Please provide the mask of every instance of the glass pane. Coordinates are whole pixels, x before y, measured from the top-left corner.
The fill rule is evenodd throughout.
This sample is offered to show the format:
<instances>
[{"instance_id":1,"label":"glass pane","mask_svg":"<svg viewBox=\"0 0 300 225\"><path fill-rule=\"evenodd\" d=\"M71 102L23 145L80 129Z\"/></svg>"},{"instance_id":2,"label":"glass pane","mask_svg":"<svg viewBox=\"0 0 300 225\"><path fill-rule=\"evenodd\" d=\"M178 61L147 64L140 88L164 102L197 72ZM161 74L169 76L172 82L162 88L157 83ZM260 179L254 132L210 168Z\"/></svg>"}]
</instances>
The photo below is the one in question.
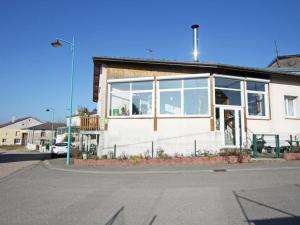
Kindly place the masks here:
<instances>
[{"instance_id":1,"label":"glass pane","mask_svg":"<svg viewBox=\"0 0 300 225\"><path fill-rule=\"evenodd\" d=\"M248 93L248 113L249 115L258 116L265 116L265 98L264 94L262 94Z\"/></svg>"},{"instance_id":2,"label":"glass pane","mask_svg":"<svg viewBox=\"0 0 300 225\"><path fill-rule=\"evenodd\" d=\"M236 145L236 136L235 119L235 111L233 110L226 110L225 108L224 113L224 131L225 145Z\"/></svg>"},{"instance_id":3,"label":"glass pane","mask_svg":"<svg viewBox=\"0 0 300 225\"><path fill-rule=\"evenodd\" d=\"M130 89L130 83L112 83L111 86L111 91L129 91Z\"/></svg>"},{"instance_id":4,"label":"glass pane","mask_svg":"<svg viewBox=\"0 0 300 225\"><path fill-rule=\"evenodd\" d=\"M132 100L132 114L135 115L151 115L152 113L152 93L133 93Z\"/></svg>"},{"instance_id":5,"label":"glass pane","mask_svg":"<svg viewBox=\"0 0 300 225\"><path fill-rule=\"evenodd\" d=\"M265 83L260 82L248 81L247 82L247 90L260 91L265 91Z\"/></svg>"},{"instance_id":6,"label":"glass pane","mask_svg":"<svg viewBox=\"0 0 300 225\"><path fill-rule=\"evenodd\" d=\"M215 127L216 125L216 130L220 130L220 108L216 108L215 111L216 123Z\"/></svg>"},{"instance_id":7,"label":"glass pane","mask_svg":"<svg viewBox=\"0 0 300 225\"><path fill-rule=\"evenodd\" d=\"M151 81L144 81L140 82L133 82L132 85L132 90L152 90L153 88L153 82Z\"/></svg>"},{"instance_id":8,"label":"glass pane","mask_svg":"<svg viewBox=\"0 0 300 225\"><path fill-rule=\"evenodd\" d=\"M168 92L160 92L160 114L181 114L181 92L179 91L172 91Z\"/></svg>"},{"instance_id":9,"label":"glass pane","mask_svg":"<svg viewBox=\"0 0 300 225\"><path fill-rule=\"evenodd\" d=\"M115 93L111 93L110 96L110 116L128 116L129 114L129 110L130 96L129 92L117 92Z\"/></svg>"},{"instance_id":10,"label":"glass pane","mask_svg":"<svg viewBox=\"0 0 300 225\"><path fill-rule=\"evenodd\" d=\"M193 90L184 90L184 114L187 115L207 115L208 113L208 90L206 89L198 89Z\"/></svg>"},{"instance_id":11,"label":"glass pane","mask_svg":"<svg viewBox=\"0 0 300 225\"><path fill-rule=\"evenodd\" d=\"M233 79L221 78L217 78L219 77L215 78L215 87L223 88L240 89L240 80Z\"/></svg>"},{"instance_id":12,"label":"glass pane","mask_svg":"<svg viewBox=\"0 0 300 225\"><path fill-rule=\"evenodd\" d=\"M196 79L185 79L184 82L184 88L191 88L204 87L208 87L208 79L206 78L198 78Z\"/></svg>"},{"instance_id":13,"label":"glass pane","mask_svg":"<svg viewBox=\"0 0 300 225\"><path fill-rule=\"evenodd\" d=\"M226 90L216 89L215 92L216 104L227 105L241 105L241 92L239 91Z\"/></svg>"},{"instance_id":14,"label":"glass pane","mask_svg":"<svg viewBox=\"0 0 300 225\"><path fill-rule=\"evenodd\" d=\"M288 104L287 103L288 108L287 112L289 113L286 115L290 116L294 116L294 99L290 98L287 98Z\"/></svg>"},{"instance_id":15,"label":"glass pane","mask_svg":"<svg viewBox=\"0 0 300 225\"><path fill-rule=\"evenodd\" d=\"M162 89L166 89L181 88L182 84L181 86L182 81L180 80L163 80L159 81L159 88Z\"/></svg>"}]
</instances>

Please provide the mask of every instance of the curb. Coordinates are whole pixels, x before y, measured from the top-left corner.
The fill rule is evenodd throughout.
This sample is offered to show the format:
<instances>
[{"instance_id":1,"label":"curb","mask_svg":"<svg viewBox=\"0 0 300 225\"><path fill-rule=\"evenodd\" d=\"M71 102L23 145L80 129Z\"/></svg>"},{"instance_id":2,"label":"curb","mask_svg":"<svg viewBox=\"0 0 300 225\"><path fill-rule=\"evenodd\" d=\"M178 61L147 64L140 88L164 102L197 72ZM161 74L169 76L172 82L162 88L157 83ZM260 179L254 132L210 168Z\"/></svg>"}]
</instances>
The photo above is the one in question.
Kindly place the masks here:
<instances>
[{"instance_id":1,"label":"curb","mask_svg":"<svg viewBox=\"0 0 300 225\"><path fill-rule=\"evenodd\" d=\"M74 169L60 168L52 166L48 159L43 161L43 162L46 168L57 171L68 172L87 174L111 175L145 175L150 174L148 175L155 174L187 174L208 173L212 173L219 172L220 168L218 169L210 169L188 170L168 170L146 171L95 171L80 169ZM284 166L280 167L270 167L250 168L230 169L226 169L226 166L223 170L223 172L242 172L261 171L265 171L296 170L300 170L300 166Z\"/></svg>"}]
</instances>

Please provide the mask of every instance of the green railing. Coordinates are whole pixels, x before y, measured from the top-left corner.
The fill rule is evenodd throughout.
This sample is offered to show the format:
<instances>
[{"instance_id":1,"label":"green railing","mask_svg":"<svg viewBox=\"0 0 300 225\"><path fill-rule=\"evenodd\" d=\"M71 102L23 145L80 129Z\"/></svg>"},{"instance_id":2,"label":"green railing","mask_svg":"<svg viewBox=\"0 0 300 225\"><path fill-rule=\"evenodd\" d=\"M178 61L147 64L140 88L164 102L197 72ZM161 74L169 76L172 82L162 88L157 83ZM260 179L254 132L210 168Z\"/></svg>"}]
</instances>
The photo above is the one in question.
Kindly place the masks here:
<instances>
[{"instance_id":1,"label":"green railing","mask_svg":"<svg viewBox=\"0 0 300 225\"><path fill-rule=\"evenodd\" d=\"M275 139L275 158L280 158L280 148L279 135L277 134L253 134L252 140L252 144L253 158L257 158L258 156L258 149L262 150L264 147L265 142L264 138L265 136L274 137ZM258 138L258 136L261 136L261 138Z\"/></svg>"}]
</instances>

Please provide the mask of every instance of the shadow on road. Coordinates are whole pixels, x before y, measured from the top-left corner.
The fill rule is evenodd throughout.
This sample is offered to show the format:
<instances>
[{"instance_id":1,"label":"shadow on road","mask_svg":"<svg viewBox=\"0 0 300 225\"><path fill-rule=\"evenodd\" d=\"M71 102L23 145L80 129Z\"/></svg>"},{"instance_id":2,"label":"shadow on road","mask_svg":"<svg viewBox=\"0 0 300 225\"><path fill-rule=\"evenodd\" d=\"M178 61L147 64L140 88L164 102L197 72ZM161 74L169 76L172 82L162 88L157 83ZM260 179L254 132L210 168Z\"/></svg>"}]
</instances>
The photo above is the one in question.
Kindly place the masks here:
<instances>
[{"instance_id":1,"label":"shadow on road","mask_svg":"<svg viewBox=\"0 0 300 225\"><path fill-rule=\"evenodd\" d=\"M3 153L5 154L0 154L0 163L7 163L24 161L28 161L43 160L51 158L51 154L47 153Z\"/></svg>"},{"instance_id":2,"label":"shadow on road","mask_svg":"<svg viewBox=\"0 0 300 225\"><path fill-rule=\"evenodd\" d=\"M233 192L233 196L234 195L239 206L245 218L249 225L253 224L254 225L271 225L269 224L276 225L299 225L300 223L300 217L291 213L265 204L248 198L237 194L234 190ZM248 216L246 211L242 204L240 199L253 203L260 207L264 207L287 215L289 217L273 218L262 219L258 219L250 220Z\"/></svg>"},{"instance_id":3,"label":"shadow on road","mask_svg":"<svg viewBox=\"0 0 300 225\"><path fill-rule=\"evenodd\" d=\"M104 224L107 225L118 225L120 224L125 225L124 220L125 219L121 216L125 207L123 205L108 221L108 222ZM157 215L154 215L150 221L149 225L153 225L155 220L157 217Z\"/></svg>"},{"instance_id":4,"label":"shadow on road","mask_svg":"<svg viewBox=\"0 0 300 225\"><path fill-rule=\"evenodd\" d=\"M125 207L123 205L111 218L105 225L111 225L115 224L115 223L117 219L117 218L122 211L123 211Z\"/></svg>"}]
</instances>

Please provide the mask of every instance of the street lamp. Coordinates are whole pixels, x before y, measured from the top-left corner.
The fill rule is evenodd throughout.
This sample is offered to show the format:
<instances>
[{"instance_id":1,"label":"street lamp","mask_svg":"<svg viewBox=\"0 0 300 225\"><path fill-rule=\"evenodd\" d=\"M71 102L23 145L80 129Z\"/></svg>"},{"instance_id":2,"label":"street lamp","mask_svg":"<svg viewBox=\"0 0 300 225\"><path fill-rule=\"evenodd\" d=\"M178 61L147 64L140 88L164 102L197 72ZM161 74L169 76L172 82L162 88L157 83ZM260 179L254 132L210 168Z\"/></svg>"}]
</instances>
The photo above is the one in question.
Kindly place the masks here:
<instances>
[{"instance_id":1,"label":"street lamp","mask_svg":"<svg viewBox=\"0 0 300 225\"><path fill-rule=\"evenodd\" d=\"M55 48L59 48L62 47L62 42L65 43L69 44L71 47L72 58L71 75L71 84L70 103L70 114L69 118L68 135L68 147L66 164L69 165L70 165L70 158L71 140L71 124L72 114L73 96L73 85L74 67L74 55L75 47L74 38L73 36L72 42L70 42L60 38L56 38L56 40L50 44Z\"/></svg>"},{"instance_id":2,"label":"street lamp","mask_svg":"<svg viewBox=\"0 0 300 225\"><path fill-rule=\"evenodd\" d=\"M46 108L46 112L48 112L52 111L52 117L51 132L51 140L49 145L49 149L51 153L51 145L53 144L54 136L53 131L54 117L55 109L53 108L48 108L50 107Z\"/></svg>"}]
</instances>

